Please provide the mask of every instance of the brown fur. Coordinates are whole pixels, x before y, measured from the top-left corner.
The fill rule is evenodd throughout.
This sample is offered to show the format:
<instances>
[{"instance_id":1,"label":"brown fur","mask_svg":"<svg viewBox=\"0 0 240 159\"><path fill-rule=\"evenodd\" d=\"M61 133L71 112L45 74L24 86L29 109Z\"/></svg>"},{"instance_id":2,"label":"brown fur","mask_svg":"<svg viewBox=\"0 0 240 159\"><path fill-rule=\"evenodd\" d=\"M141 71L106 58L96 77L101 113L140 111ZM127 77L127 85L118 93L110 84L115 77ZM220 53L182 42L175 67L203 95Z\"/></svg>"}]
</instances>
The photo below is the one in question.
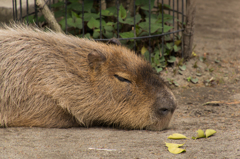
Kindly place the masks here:
<instances>
[{"instance_id":1,"label":"brown fur","mask_svg":"<svg viewBox=\"0 0 240 159\"><path fill-rule=\"evenodd\" d=\"M144 60L123 46L112 45L108 45L90 40L77 38L72 36L68 36L61 33L45 32L22 25L0 28L0 123L6 127L19 126L54 127L63 128L77 126L84 126L88 127L97 124L114 125L121 128L138 129L161 130L167 128L173 113L176 107L175 97L159 77L153 71L150 65Z\"/></svg>"}]
</instances>

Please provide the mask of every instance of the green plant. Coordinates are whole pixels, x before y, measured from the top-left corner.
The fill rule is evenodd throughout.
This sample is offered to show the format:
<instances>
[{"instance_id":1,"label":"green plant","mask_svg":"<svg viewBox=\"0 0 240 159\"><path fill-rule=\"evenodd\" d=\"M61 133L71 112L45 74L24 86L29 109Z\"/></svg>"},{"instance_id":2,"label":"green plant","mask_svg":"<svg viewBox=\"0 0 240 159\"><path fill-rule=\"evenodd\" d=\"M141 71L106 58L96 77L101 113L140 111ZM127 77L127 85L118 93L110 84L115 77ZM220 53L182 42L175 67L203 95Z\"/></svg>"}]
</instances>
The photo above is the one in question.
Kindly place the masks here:
<instances>
[{"instance_id":1,"label":"green plant","mask_svg":"<svg viewBox=\"0 0 240 159\"><path fill-rule=\"evenodd\" d=\"M57 3L50 5L53 9L55 17L63 30L67 30L67 32L80 37L99 39L102 32L102 38L109 39L117 36L117 31L119 28L119 36L122 38L127 38L140 37L149 35L149 20L150 22L150 31L151 35L166 33L170 31L173 27L173 16L162 12L162 4L159 4L155 10L151 12L151 19L149 19L149 2L145 0L135 0L136 7L135 22L135 32L132 28L134 27L134 18L130 11L126 10L122 3L119 6L119 16L117 20L117 6L108 6L104 9L101 10L101 27L100 24L100 14L99 3L95 0L84 0L84 19L82 13L82 3L78 0L68 0L66 16L65 18L65 4L63 0L59 0ZM151 45L150 49L152 53L150 55L147 44L150 39L136 39L136 52L145 57L145 59L151 62L153 68L158 72L162 71L166 66L170 65L177 60L173 54L177 55L181 49L182 37L178 35L167 35L162 38L157 37L151 38ZM128 40L122 40L121 43L131 49L134 47L133 39ZM29 22L36 22L36 17L33 15L28 17ZM45 21L43 15L37 20L43 24ZM154 7L155 0L151 0L150 9ZM164 4L164 8L172 9L169 5ZM175 22L182 23L175 18ZM64 25L67 20L67 26ZM116 24L118 20L120 24ZM83 35L83 27L85 35Z\"/></svg>"}]
</instances>

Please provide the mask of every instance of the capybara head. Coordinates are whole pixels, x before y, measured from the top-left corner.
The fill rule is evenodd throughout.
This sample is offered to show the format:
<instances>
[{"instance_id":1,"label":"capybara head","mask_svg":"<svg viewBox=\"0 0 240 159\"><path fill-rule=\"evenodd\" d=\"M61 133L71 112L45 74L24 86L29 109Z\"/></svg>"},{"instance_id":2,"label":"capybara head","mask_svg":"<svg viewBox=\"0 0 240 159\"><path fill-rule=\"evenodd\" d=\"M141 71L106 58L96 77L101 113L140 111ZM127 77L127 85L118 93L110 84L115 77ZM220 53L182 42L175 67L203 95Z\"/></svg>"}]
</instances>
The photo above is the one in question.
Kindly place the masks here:
<instances>
[{"instance_id":1,"label":"capybara head","mask_svg":"<svg viewBox=\"0 0 240 159\"><path fill-rule=\"evenodd\" d=\"M44 32L37 29L21 25L17 26L6 27L0 30L0 122L6 126L29 126L52 127L70 127L79 125L88 127L94 125L109 125L121 128L136 129L161 130L167 128L177 104L174 96L170 89L165 85L163 80L155 73L148 62L128 49L122 46L111 44L105 44L100 42L68 36L61 33L48 32Z\"/></svg>"}]
</instances>

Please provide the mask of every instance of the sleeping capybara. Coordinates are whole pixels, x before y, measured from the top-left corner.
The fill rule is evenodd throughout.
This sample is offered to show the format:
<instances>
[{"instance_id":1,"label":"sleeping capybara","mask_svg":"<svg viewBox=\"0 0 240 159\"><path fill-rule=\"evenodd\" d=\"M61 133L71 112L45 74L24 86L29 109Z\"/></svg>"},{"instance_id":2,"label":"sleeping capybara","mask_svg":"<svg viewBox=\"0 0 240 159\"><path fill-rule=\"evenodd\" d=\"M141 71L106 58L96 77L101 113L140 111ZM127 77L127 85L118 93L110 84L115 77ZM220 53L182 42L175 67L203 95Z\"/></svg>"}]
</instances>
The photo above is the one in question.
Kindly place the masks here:
<instances>
[{"instance_id":1,"label":"sleeping capybara","mask_svg":"<svg viewBox=\"0 0 240 159\"><path fill-rule=\"evenodd\" d=\"M18 126L37 127L46 127L65 128L79 126L107 125L125 129L136 129L159 130L167 128L177 105L173 94L163 81L152 69L149 63L128 49L122 46L111 44L106 44L86 39L66 35L61 33L45 32L38 29L22 25L13 24L0 29L0 120L1 126L8 127Z\"/></svg>"}]
</instances>

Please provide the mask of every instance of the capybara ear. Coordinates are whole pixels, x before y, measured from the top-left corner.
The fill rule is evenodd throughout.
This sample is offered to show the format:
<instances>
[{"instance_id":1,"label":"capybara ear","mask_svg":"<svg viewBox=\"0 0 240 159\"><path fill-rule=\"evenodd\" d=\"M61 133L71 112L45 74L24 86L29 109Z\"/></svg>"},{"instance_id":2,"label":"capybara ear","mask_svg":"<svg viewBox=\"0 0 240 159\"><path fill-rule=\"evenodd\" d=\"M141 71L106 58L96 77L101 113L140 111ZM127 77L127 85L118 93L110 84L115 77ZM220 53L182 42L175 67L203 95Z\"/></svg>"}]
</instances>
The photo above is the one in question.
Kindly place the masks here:
<instances>
[{"instance_id":1,"label":"capybara ear","mask_svg":"<svg viewBox=\"0 0 240 159\"><path fill-rule=\"evenodd\" d=\"M91 69L98 69L102 63L106 61L106 58L101 52L95 51L92 52L88 54L88 59L89 65Z\"/></svg>"},{"instance_id":2,"label":"capybara ear","mask_svg":"<svg viewBox=\"0 0 240 159\"><path fill-rule=\"evenodd\" d=\"M114 44L120 46L121 44L121 43L118 39L114 38L112 38L107 42L108 46L110 44Z\"/></svg>"}]
</instances>

